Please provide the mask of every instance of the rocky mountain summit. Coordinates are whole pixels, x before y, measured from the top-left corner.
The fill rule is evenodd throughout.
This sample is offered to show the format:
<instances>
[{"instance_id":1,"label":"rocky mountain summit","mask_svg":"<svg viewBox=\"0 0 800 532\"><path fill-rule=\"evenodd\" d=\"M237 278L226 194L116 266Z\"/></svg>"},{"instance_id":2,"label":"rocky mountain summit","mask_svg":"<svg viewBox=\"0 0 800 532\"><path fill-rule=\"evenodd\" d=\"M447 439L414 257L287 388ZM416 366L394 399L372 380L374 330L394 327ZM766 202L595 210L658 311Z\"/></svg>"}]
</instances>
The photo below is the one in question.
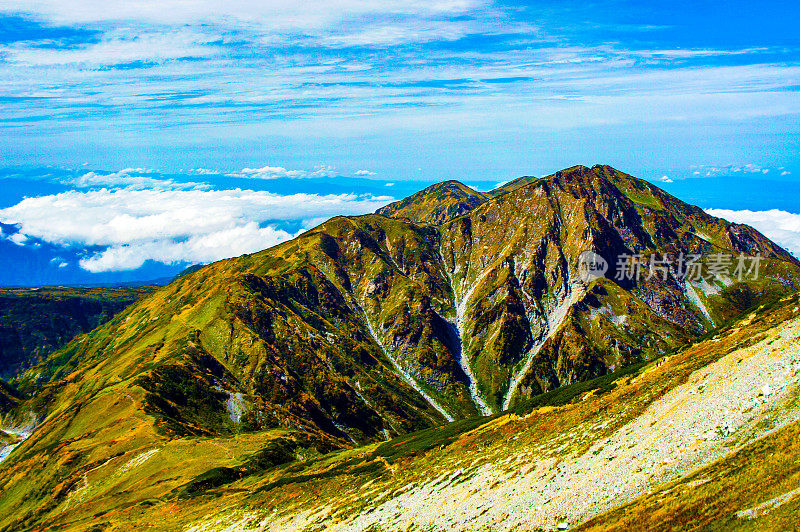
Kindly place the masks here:
<instances>
[{"instance_id":1,"label":"rocky mountain summit","mask_svg":"<svg viewBox=\"0 0 800 532\"><path fill-rule=\"evenodd\" d=\"M489 199L491 195L480 193L457 181L445 181L433 185L402 200L390 204L376 211L376 214L398 218L405 218L417 224L427 224L440 225L471 210Z\"/></svg>"}]
</instances>

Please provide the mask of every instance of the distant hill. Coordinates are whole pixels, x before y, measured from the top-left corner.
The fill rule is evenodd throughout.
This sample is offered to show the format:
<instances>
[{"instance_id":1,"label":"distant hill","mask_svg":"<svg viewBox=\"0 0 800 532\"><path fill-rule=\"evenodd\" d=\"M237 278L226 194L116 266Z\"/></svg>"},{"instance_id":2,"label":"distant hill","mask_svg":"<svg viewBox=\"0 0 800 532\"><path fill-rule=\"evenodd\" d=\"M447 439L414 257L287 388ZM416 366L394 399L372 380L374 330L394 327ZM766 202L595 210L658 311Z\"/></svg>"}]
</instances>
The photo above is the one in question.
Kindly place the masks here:
<instances>
[{"instance_id":1,"label":"distant hill","mask_svg":"<svg viewBox=\"0 0 800 532\"><path fill-rule=\"evenodd\" d=\"M39 363L49 354L65 345L76 336L88 332L111 319L114 315L145 294L155 289L153 286L132 288L84 288L48 287L29 289L18 289L0 288L0 379L9 380L22 371Z\"/></svg>"}]
</instances>

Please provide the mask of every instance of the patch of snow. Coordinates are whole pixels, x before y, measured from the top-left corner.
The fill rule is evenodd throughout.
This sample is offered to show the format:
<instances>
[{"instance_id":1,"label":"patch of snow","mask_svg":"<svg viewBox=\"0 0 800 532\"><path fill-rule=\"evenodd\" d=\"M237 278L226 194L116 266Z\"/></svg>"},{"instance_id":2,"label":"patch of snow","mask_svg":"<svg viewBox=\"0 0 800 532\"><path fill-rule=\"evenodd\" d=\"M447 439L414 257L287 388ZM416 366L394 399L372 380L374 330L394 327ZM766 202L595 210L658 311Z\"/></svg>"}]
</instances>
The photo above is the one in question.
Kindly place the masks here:
<instances>
[{"instance_id":1,"label":"patch of snow","mask_svg":"<svg viewBox=\"0 0 800 532\"><path fill-rule=\"evenodd\" d=\"M0 450L0 462L10 455L12 451L16 448L29 437L32 431L23 431L15 429L7 428L0 428L3 432L17 436L21 438L18 442L13 444L7 445Z\"/></svg>"},{"instance_id":2,"label":"patch of snow","mask_svg":"<svg viewBox=\"0 0 800 532\"><path fill-rule=\"evenodd\" d=\"M360 382L356 381L354 391L358 396L367 406L369 408L378 414L394 431L397 435L402 434L391 422L388 418L384 418L381 413L361 392L361 387ZM383 433L386 440L390 440L390 435L387 429L383 428Z\"/></svg>"},{"instance_id":3,"label":"patch of snow","mask_svg":"<svg viewBox=\"0 0 800 532\"><path fill-rule=\"evenodd\" d=\"M589 310L589 320L595 320L598 316L603 315L607 316L611 322L617 326L621 326L627 320L627 315L617 315L611 307L607 305L604 305L599 308L595 309L593 308Z\"/></svg>"},{"instance_id":4,"label":"patch of snow","mask_svg":"<svg viewBox=\"0 0 800 532\"><path fill-rule=\"evenodd\" d=\"M706 241L711 243L712 242L712 238L708 235L704 233L697 231L696 230L693 234L698 237Z\"/></svg>"},{"instance_id":5,"label":"patch of snow","mask_svg":"<svg viewBox=\"0 0 800 532\"><path fill-rule=\"evenodd\" d=\"M456 312L456 319L455 326L457 338L456 355L458 362L468 379L468 390L473 401L479 410L484 415L492 415L492 410L479 394L477 387L477 381L473 373L469 362L464 355L464 336L463 329L465 312L469 299L479 284L486 276L490 270L486 270L478 277L460 300L456 300L455 288L452 277L448 270L443 257L440 252L443 268L448 278L454 298L454 304Z\"/></svg>"},{"instance_id":6,"label":"patch of snow","mask_svg":"<svg viewBox=\"0 0 800 532\"><path fill-rule=\"evenodd\" d=\"M709 296L715 295L719 293L719 288L710 284L706 279L701 280L703 281L697 282L692 282L693 287L697 289L698 287L702 291L704 295Z\"/></svg>"},{"instance_id":7,"label":"patch of snow","mask_svg":"<svg viewBox=\"0 0 800 532\"><path fill-rule=\"evenodd\" d=\"M154 448L139 454L133 458L121 467L122 472L126 471L132 468L140 466L158 452L161 450L158 448Z\"/></svg>"},{"instance_id":8,"label":"patch of snow","mask_svg":"<svg viewBox=\"0 0 800 532\"><path fill-rule=\"evenodd\" d=\"M736 516L740 519L755 519L787 503L800 494L800 488L798 488L767 501L753 508L737 512Z\"/></svg>"},{"instance_id":9,"label":"patch of snow","mask_svg":"<svg viewBox=\"0 0 800 532\"><path fill-rule=\"evenodd\" d=\"M229 416L232 422L238 425L241 421L242 416L246 411L246 406L244 402L244 394L240 392L229 394L226 405Z\"/></svg>"}]
</instances>

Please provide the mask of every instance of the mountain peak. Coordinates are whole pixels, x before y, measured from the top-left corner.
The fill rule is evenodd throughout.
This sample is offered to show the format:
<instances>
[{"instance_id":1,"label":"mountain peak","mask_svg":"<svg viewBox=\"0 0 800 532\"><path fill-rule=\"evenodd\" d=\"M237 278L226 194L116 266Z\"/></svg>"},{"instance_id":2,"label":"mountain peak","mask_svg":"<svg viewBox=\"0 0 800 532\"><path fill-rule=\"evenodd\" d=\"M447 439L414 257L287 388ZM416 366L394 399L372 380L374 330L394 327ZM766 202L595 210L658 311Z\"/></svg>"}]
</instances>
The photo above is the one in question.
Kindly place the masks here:
<instances>
[{"instance_id":1,"label":"mountain peak","mask_svg":"<svg viewBox=\"0 0 800 532\"><path fill-rule=\"evenodd\" d=\"M416 223L438 225L467 212L487 200L489 196L479 192L456 180L446 180L432 185L419 192L402 200L390 204L378 210L376 214L397 218L406 218Z\"/></svg>"},{"instance_id":2,"label":"mountain peak","mask_svg":"<svg viewBox=\"0 0 800 532\"><path fill-rule=\"evenodd\" d=\"M614 183L629 181L628 187L642 189L644 181L636 179L608 165L597 164L591 167L577 165L563 169L547 177L523 176L502 185L487 193L481 193L456 180L448 180L436 183L408 197L390 204L376 211L376 214L397 218L405 218L415 223L422 224L440 225L470 211L492 198L530 186L549 181L554 183L577 184L585 193L598 187L598 180L602 179Z\"/></svg>"}]
</instances>

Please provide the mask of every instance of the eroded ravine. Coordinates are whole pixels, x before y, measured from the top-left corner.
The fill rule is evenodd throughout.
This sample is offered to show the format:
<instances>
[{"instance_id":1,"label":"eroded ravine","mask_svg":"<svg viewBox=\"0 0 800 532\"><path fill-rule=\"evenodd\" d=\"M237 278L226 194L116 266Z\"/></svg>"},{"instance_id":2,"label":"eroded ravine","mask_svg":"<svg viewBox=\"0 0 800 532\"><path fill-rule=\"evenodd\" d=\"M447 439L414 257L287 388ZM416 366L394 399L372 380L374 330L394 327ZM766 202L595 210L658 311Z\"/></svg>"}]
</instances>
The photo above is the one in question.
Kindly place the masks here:
<instances>
[{"instance_id":1,"label":"eroded ravine","mask_svg":"<svg viewBox=\"0 0 800 532\"><path fill-rule=\"evenodd\" d=\"M565 319L570 308L577 303L584 294L583 288L578 285L572 285L569 292L563 301L557 305L555 309L547 316L548 327L546 333L538 340L533 345L526 355L525 363L517 374L512 375L506 396L503 402L502 410L506 410L509 408L515 392L530 369L533 361L539 351L543 346L558 330Z\"/></svg>"},{"instance_id":2,"label":"eroded ravine","mask_svg":"<svg viewBox=\"0 0 800 532\"><path fill-rule=\"evenodd\" d=\"M378 336L371 322L365 311L363 314L367 328L376 344L381 348L384 354L394 366L396 370L401 376L405 382L421 395L427 402L444 416L447 421L453 421L453 417L436 401L428 394L424 391L416 381L399 363L390 353Z\"/></svg>"},{"instance_id":3,"label":"eroded ravine","mask_svg":"<svg viewBox=\"0 0 800 532\"><path fill-rule=\"evenodd\" d=\"M467 387L471 398L482 415L492 415L492 410L480 395L477 384L477 380L465 355L464 350L464 316L469 299L477 287L490 270L485 270L483 274L478 277L459 301L457 298L455 287L452 276L440 252L440 257L443 269L448 279L453 297L453 303L456 314L456 318L455 322L447 322L454 330L453 353L467 378Z\"/></svg>"}]
</instances>

